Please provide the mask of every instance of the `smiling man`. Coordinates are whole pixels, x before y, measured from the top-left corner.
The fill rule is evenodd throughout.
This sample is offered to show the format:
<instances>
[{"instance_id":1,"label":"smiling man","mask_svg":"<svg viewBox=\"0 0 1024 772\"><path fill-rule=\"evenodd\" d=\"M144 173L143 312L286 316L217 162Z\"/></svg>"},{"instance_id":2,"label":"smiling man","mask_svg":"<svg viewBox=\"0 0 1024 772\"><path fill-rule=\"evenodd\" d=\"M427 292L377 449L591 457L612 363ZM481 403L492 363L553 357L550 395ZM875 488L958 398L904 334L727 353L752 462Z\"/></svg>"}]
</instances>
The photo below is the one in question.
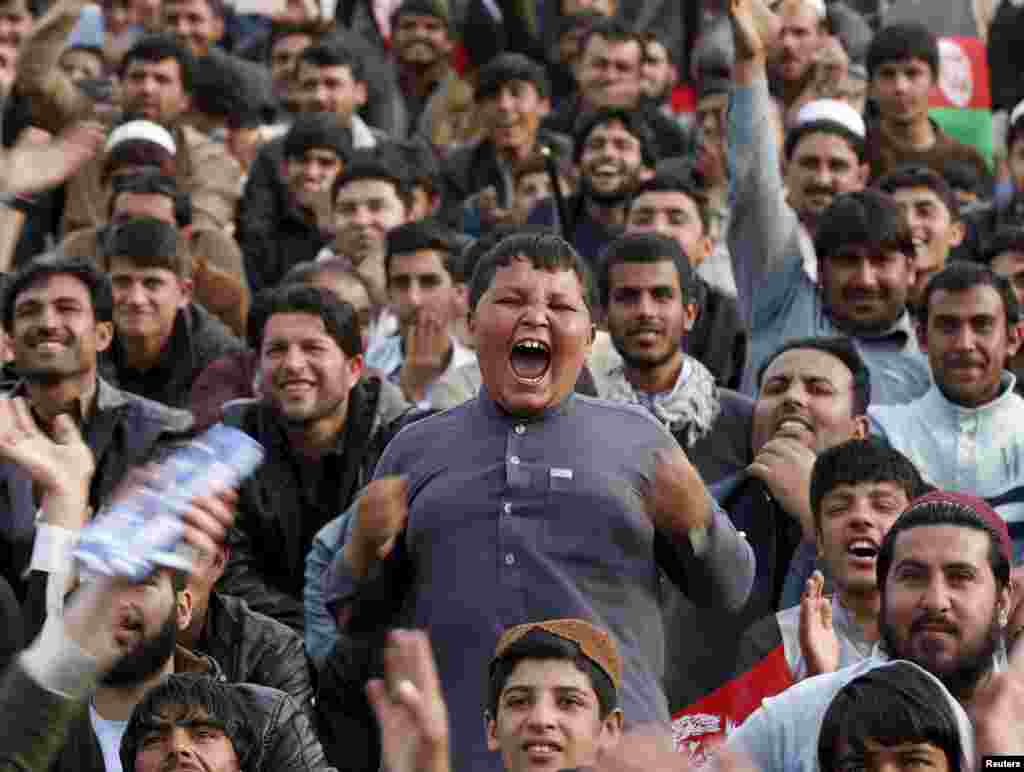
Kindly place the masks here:
<instances>
[{"instance_id":1,"label":"smiling man","mask_svg":"<svg viewBox=\"0 0 1024 772\"><path fill-rule=\"evenodd\" d=\"M574 388L594 337L594 294L586 262L563 240L552 235L518 234L501 241L476 267L470 290L471 321L484 383L477 398L409 426L387 448L349 526L344 549L331 567L326 598L345 633L354 608L381 583L399 582L401 590L393 598L410 625L427 629L439 655L439 671L451 708L454 768L498 770L501 762L488 752L479 731L480 684L464 674L483 670L492 657L500 630L532 620L569 617L599 622L613 636L626 662L621 690L623 711L636 723L667 722L668 714L659 682L664 650L658 573L661 568L697 604L737 608L745 601L753 571L750 549L712 500L699 476L667 431L642 410L575 395Z\"/></svg>"},{"instance_id":2,"label":"smiling man","mask_svg":"<svg viewBox=\"0 0 1024 772\"><path fill-rule=\"evenodd\" d=\"M1015 392L1016 377L1004 368L1020 347L1020 311L1016 296L1006 279L977 264L958 262L932 277L924 291L920 341L928 356L934 384L924 396L908 405L879 407L872 409L873 429L912 460L931 483L943 488L985 496L1009 523L1018 558L1024 551L1024 473L1021 466L1022 445L1016 428L1024 418L1024 399Z\"/></svg>"}]
</instances>

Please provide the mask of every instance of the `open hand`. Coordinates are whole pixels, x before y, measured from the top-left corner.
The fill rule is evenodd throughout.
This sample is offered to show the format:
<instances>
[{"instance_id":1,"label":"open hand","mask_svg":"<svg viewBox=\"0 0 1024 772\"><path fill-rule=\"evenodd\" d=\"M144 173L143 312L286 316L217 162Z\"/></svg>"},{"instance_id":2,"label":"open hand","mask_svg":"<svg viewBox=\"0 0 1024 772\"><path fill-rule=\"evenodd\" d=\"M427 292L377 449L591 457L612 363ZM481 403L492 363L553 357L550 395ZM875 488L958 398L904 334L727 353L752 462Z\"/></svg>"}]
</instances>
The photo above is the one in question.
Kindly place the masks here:
<instances>
[{"instance_id":1,"label":"open hand","mask_svg":"<svg viewBox=\"0 0 1024 772\"><path fill-rule=\"evenodd\" d=\"M87 490L95 470L94 454L85 443L73 419L67 414L62 414L53 419L48 434L42 431L32 414L27 401L23 397L0 398L0 456L20 466L45 493L61 492L70 489L77 492Z\"/></svg>"},{"instance_id":2,"label":"open hand","mask_svg":"<svg viewBox=\"0 0 1024 772\"><path fill-rule=\"evenodd\" d=\"M806 662L809 677L838 670L840 657L840 644L833 625L833 611L830 599L823 594L824 578L820 571L815 571L807 581L800 608L799 636L801 651Z\"/></svg>"},{"instance_id":3,"label":"open hand","mask_svg":"<svg viewBox=\"0 0 1024 772\"><path fill-rule=\"evenodd\" d=\"M401 386L407 398L411 401L424 400L427 387L444 372L451 346L446 323L437 314L421 312L406 331L404 343L404 357L400 377Z\"/></svg>"}]
</instances>

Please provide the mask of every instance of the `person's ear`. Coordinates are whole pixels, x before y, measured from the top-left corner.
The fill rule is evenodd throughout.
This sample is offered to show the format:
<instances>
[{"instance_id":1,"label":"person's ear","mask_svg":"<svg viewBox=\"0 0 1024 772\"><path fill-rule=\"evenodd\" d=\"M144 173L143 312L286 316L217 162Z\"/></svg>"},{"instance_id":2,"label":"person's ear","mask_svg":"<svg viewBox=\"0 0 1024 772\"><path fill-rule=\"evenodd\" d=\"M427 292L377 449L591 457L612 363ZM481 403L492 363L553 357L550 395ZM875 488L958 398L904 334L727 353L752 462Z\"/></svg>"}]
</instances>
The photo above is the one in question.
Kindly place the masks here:
<instances>
[{"instance_id":1,"label":"person's ear","mask_svg":"<svg viewBox=\"0 0 1024 772\"><path fill-rule=\"evenodd\" d=\"M368 99L368 87L366 82L362 81L356 81L354 90L355 96L355 103L360 107L364 107Z\"/></svg>"},{"instance_id":2,"label":"person's ear","mask_svg":"<svg viewBox=\"0 0 1024 772\"><path fill-rule=\"evenodd\" d=\"M114 324L110 321L105 322L96 322L96 342L95 347L97 352L102 352L107 350L110 346L112 342L114 334Z\"/></svg>"},{"instance_id":3,"label":"person's ear","mask_svg":"<svg viewBox=\"0 0 1024 772\"><path fill-rule=\"evenodd\" d=\"M492 752L500 751L500 744L497 735L497 727L495 718L491 715L490 711L485 711L484 716L487 749Z\"/></svg>"},{"instance_id":4,"label":"person's ear","mask_svg":"<svg viewBox=\"0 0 1024 772\"><path fill-rule=\"evenodd\" d=\"M927 318L915 322L915 331L919 347L923 353L927 354L928 350L928 337L927 326L928 328Z\"/></svg>"},{"instance_id":5,"label":"person's ear","mask_svg":"<svg viewBox=\"0 0 1024 772\"><path fill-rule=\"evenodd\" d=\"M966 235L966 226L962 220L956 220L951 226L950 247L956 247L961 245Z\"/></svg>"},{"instance_id":6,"label":"person's ear","mask_svg":"<svg viewBox=\"0 0 1024 772\"><path fill-rule=\"evenodd\" d=\"M619 743L623 734L624 724L624 715L621 708L617 708L602 720L602 729L600 743L601 749L605 751L609 750Z\"/></svg>"},{"instance_id":7,"label":"person's ear","mask_svg":"<svg viewBox=\"0 0 1024 772\"><path fill-rule=\"evenodd\" d=\"M214 33L213 42L218 43L223 39L225 30L225 23L223 18L215 15L212 24Z\"/></svg>"},{"instance_id":8,"label":"person's ear","mask_svg":"<svg viewBox=\"0 0 1024 772\"><path fill-rule=\"evenodd\" d=\"M359 380L365 368L364 356L361 353L348 359L347 365L349 370L349 374L352 381L353 385Z\"/></svg>"},{"instance_id":9,"label":"person's ear","mask_svg":"<svg viewBox=\"0 0 1024 772\"><path fill-rule=\"evenodd\" d=\"M858 180L861 186L866 186L870 175L870 165L866 163L859 165L857 174Z\"/></svg>"},{"instance_id":10,"label":"person's ear","mask_svg":"<svg viewBox=\"0 0 1024 772\"><path fill-rule=\"evenodd\" d=\"M690 332L692 329L697 319L699 310L697 303L686 303L683 308L684 312L684 328L686 332Z\"/></svg>"},{"instance_id":11,"label":"person's ear","mask_svg":"<svg viewBox=\"0 0 1024 772\"><path fill-rule=\"evenodd\" d=\"M1007 325L1007 358L1012 358L1017 354L1021 346L1021 337L1022 325L1019 323Z\"/></svg>"},{"instance_id":12,"label":"person's ear","mask_svg":"<svg viewBox=\"0 0 1024 772\"><path fill-rule=\"evenodd\" d=\"M864 415L854 417L854 427L851 439L856 439L861 440L866 439L869 435L870 428L869 423L869 419Z\"/></svg>"},{"instance_id":13,"label":"person's ear","mask_svg":"<svg viewBox=\"0 0 1024 772\"><path fill-rule=\"evenodd\" d=\"M180 591L176 592L175 603L178 629L182 631L188 628L191 624L193 613L193 597L191 589L187 587Z\"/></svg>"},{"instance_id":14,"label":"person's ear","mask_svg":"<svg viewBox=\"0 0 1024 772\"><path fill-rule=\"evenodd\" d=\"M183 278L178 280L181 298L178 304L178 308L184 308L192 301L194 286L194 281L190 278Z\"/></svg>"},{"instance_id":15,"label":"person's ear","mask_svg":"<svg viewBox=\"0 0 1024 772\"><path fill-rule=\"evenodd\" d=\"M551 110L551 102L549 97L541 97L538 102L536 113L541 118L543 118L550 114Z\"/></svg>"}]
</instances>

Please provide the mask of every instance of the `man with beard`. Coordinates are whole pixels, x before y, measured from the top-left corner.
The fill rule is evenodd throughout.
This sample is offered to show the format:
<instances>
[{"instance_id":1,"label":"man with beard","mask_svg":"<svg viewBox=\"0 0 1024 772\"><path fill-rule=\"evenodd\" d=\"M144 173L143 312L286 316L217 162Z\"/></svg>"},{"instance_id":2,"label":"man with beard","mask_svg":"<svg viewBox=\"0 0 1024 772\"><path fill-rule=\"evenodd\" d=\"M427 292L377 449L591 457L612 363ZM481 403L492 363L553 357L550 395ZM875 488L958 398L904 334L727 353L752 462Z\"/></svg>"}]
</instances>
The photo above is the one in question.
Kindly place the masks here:
<instances>
[{"instance_id":1,"label":"man with beard","mask_svg":"<svg viewBox=\"0 0 1024 772\"><path fill-rule=\"evenodd\" d=\"M230 536L231 552L217 591L242 598L251 608L302 632L304 562L317 531L349 506L364 483L393 425L382 426L377 396L380 381L360 380L364 368L362 340L355 310L328 290L313 286L287 285L262 295L250 315L250 347L258 353L261 398L229 405L223 422L246 431L264 446L267 455L259 473L241 485L237 525Z\"/></svg>"},{"instance_id":2,"label":"man with beard","mask_svg":"<svg viewBox=\"0 0 1024 772\"><path fill-rule=\"evenodd\" d=\"M906 405L877 406L871 410L873 429L917 464L923 476L938 487L985 497L1008 522L1018 561L1024 554L1024 472L1021 463L1024 448L1016 430L1024 416L1024 399L1015 391L1016 377L1003 368L1021 347L1020 310L1015 294L1006 279L975 263L956 262L931 278L924 292L919 334L922 347L927 353L934 384L924 396Z\"/></svg>"},{"instance_id":3,"label":"man with beard","mask_svg":"<svg viewBox=\"0 0 1024 772\"><path fill-rule=\"evenodd\" d=\"M115 388L98 376L98 356L110 346L113 335L113 302L110 280L89 261L42 255L12 276L4 293L4 328L12 343L15 370L21 379L12 395L26 397L43 428L50 429L56 416L68 412L74 417L96 459L98 471L89 484L89 504L95 508L112 493L128 469L145 461L171 434L189 429L191 416ZM0 464L0 498L3 502L0 538L10 548L10 558L2 568L12 585L20 588L36 534L46 530L36 525L36 503L32 480L15 464L4 462ZM29 620L29 634L35 633L42 620ZM38 551L47 552L48 542L44 536Z\"/></svg>"},{"instance_id":4,"label":"man with beard","mask_svg":"<svg viewBox=\"0 0 1024 772\"><path fill-rule=\"evenodd\" d=\"M641 67L641 89L645 100L647 100L666 116L678 121L679 117L674 113L673 96L675 87L679 81L679 70L671 52L657 33L649 32L642 36L643 52Z\"/></svg>"},{"instance_id":5,"label":"man with beard","mask_svg":"<svg viewBox=\"0 0 1024 772\"><path fill-rule=\"evenodd\" d=\"M659 609L659 568L700 605L736 608L744 602L753 570L750 549L711 499L701 478L667 430L644 411L576 395L573 391L594 336L592 309L596 304L587 264L565 240L548 234L522 233L505 238L476 265L470 290L471 321L484 383L477 398L408 426L388 447L348 526L344 547L327 576L326 599L343 632L349 632L354 610L388 584L395 588L386 601L366 610L377 618L361 624L378 631L400 614L407 625L427 628L438 655L439 674L451 707L454 769L497 770L501 762L487 751L480 732L481 684L465 674L482 672L493 656L500 630L535 619L581 618L606 628L625 660L621 707L634 724L666 723L668 716L660 682L665 643Z\"/></svg>"},{"instance_id":6,"label":"man with beard","mask_svg":"<svg viewBox=\"0 0 1024 772\"><path fill-rule=\"evenodd\" d=\"M826 7L823 0L784 0L775 8L779 19L778 39L770 54L771 59L769 65L773 88L786 112L793 106L804 92L815 73L815 62L828 36Z\"/></svg>"},{"instance_id":7,"label":"man with beard","mask_svg":"<svg viewBox=\"0 0 1024 772\"><path fill-rule=\"evenodd\" d=\"M765 50L751 0L736 0L731 7L737 54L735 74L737 84L729 114L729 148L735 197L728 234L741 313L752 334L743 390L752 394L757 374L765 358L781 342L796 336L850 334L872 371L876 404L905 403L923 394L929 381L925 360L917 346L906 310L907 293L914 280L912 238L892 199L874 192L839 193L862 190L868 169L863 163L864 123L847 104L825 99L809 103L799 112L798 125L786 136L786 199L773 134L763 128L768 125L771 103L765 79ZM816 264L820 288L807 271ZM804 226L814 233L813 245Z\"/></svg>"},{"instance_id":8,"label":"man with beard","mask_svg":"<svg viewBox=\"0 0 1024 772\"><path fill-rule=\"evenodd\" d=\"M636 112L620 108L603 108L579 117L574 134L574 162L580 171L580 191L565 200L568 222L561 222L558 208L553 200L541 201L528 217L528 225L557 226L568 241L594 266L603 247L620 234L625 223L629 200L639 183L653 175L653 169L657 162L653 139L645 119Z\"/></svg>"},{"instance_id":9,"label":"man with beard","mask_svg":"<svg viewBox=\"0 0 1024 772\"><path fill-rule=\"evenodd\" d=\"M175 146L175 175L180 189L192 196L195 225L224 229L234 220L242 169L224 148L185 122L190 107L194 61L188 49L173 37L156 34L139 38L122 58L119 72L121 104L125 114L158 123L172 133ZM62 0L48 14L21 51L17 88L30 99L33 124L56 134L75 121L94 114L94 101L70 82L56 64L69 32L77 20L82 0ZM96 159L68 182L63 224L65 234L76 229L101 224L106 218L102 178L103 159Z\"/></svg>"},{"instance_id":10,"label":"man with beard","mask_svg":"<svg viewBox=\"0 0 1024 772\"><path fill-rule=\"evenodd\" d=\"M1004 520L986 502L968 495L937 491L916 500L894 523L883 541L877 559L877 579L880 590L880 645L867 661L804 681L768 700L729 736L728 746L746 753L761 772L813 772L817 767L817 734L826 711L834 695L850 680L893 659L908 660L935 676L968 711L980 741L979 752L1001 752L990 745L991 736L1003 733L988 725L993 707L1017 694L1018 707L1024 679L1019 663L1007 670L1003 634L1011 604L1010 570L1011 544ZM999 730L1009 729L1001 739L1015 738L1018 753L1023 721L1019 714L1000 720Z\"/></svg>"}]
</instances>

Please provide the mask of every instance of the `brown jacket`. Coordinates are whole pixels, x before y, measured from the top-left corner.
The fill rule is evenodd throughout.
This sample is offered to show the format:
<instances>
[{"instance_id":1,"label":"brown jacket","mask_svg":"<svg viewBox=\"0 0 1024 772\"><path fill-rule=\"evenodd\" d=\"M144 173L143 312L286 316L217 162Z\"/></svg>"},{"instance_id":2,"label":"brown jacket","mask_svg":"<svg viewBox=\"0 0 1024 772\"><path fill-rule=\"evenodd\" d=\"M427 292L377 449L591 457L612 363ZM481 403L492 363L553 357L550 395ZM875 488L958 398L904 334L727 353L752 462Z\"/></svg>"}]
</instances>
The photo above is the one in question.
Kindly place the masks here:
<instances>
[{"instance_id":1,"label":"brown jacket","mask_svg":"<svg viewBox=\"0 0 1024 772\"><path fill-rule=\"evenodd\" d=\"M19 51L14 89L30 100L32 124L55 135L76 121L92 117L94 107L92 99L75 87L57 65L66 41L78 17L78 3L74 0L59 0L38 23ZM195 225L222 228L232 225L241 191L241 167L222 146L189 126L179 126L172 129L177 146L177 180L179 189L191 195ZM65 235L78 229L101 224L105 219L105 196L99 183L103 160L97 157L67 182L63 231Z\"/></svg>"},{"instance_id":2,"label":"brown jacket","mask_svg":"<svg viewBox=\"0 0 1024 772\"><path fill-rule=\"evenodd\" d=\"M984 180L991 175L988 166L982 155L975 147L962 143L942 130L936 122L932 120L935 141L931 147L924 151L909 150L897 147L879 122L869 126L865 147L866 153L866 161L870 167L870 182L873 183L904 164L918 164L929 167L941 174L943 165L950 160L960 160L976 167Z\"/></svg>"}]
</instances>

